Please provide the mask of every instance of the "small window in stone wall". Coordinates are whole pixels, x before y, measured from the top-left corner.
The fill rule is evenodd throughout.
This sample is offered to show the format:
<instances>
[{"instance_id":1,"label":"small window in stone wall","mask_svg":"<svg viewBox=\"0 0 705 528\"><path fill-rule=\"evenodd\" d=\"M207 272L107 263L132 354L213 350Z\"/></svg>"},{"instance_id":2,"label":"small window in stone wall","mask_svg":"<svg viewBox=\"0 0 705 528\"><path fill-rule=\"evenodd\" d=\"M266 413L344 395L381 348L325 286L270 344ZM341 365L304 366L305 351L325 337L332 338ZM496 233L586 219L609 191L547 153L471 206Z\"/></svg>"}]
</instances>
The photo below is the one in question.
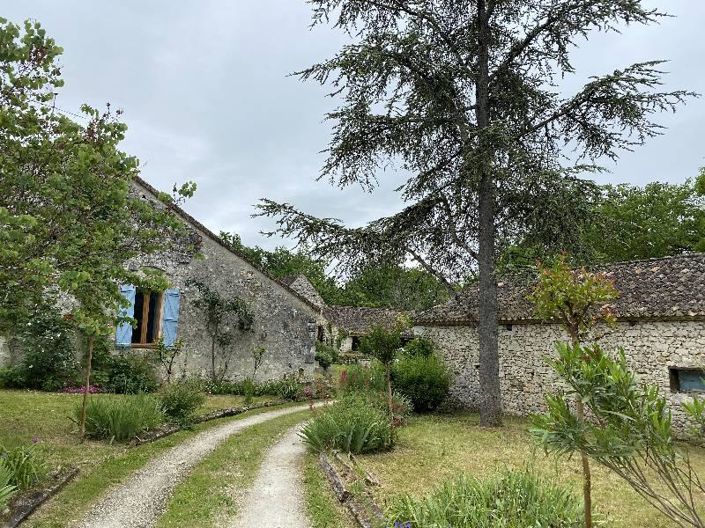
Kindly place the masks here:
<instances>
[{"instance_id":1,"label":"small window in stone wall","mask_svg":"<svg viewBox=\"0 0 705 528\"><path fill-rule=\"evenodd\" d=\"M696 392L705 392L705 369L686 368L669 367L670 388L672 392L679 392L683 393Z\"/></svg>"}]
</instances>

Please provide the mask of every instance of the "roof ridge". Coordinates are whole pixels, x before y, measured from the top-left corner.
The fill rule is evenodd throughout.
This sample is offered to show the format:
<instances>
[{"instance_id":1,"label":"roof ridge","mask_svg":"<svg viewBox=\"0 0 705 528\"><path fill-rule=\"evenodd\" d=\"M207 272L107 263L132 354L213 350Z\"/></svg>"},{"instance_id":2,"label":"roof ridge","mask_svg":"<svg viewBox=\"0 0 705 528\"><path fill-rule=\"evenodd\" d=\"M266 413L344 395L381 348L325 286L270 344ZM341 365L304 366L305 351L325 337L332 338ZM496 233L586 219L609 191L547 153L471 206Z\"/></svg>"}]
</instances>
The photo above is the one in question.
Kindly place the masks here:
<instances>
[{"instance_id":1,"label":"roof ridge","mask_svg":"<svg viewBox=\"0 0 705 528\"><path fill-rule=\"evenodd\" d=\"M250 262L243 254L236 250L203 224L192 216L179 206L174 203L169 203L167 206L189 223L193 224L196 228L200 230L215 242L238 257L249 266L269 280L275 283L317 312L320 312L320 308L300 294L264 270ZM136 175L133 181L142 186L157 197L163 193L153 186L140 176Z\"/></svg>"}]
</instances>

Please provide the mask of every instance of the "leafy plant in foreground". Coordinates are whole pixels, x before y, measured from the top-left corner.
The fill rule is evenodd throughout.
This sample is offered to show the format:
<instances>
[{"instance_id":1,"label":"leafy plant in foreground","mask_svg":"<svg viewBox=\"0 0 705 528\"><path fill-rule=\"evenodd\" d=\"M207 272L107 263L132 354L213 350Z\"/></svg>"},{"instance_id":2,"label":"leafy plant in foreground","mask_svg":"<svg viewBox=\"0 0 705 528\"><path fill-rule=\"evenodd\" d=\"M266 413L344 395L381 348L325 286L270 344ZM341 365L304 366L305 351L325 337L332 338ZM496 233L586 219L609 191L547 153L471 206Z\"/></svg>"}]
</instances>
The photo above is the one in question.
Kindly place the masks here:
<instances>
[{"instance_id":1,"label":"leafy plant in foreground","mask_svg":"<svg viewBox=\"0 0 705 528\"><path fill-rule=\"evenodd\" d=\"M408 495L395 501L388 512L388 517L397 522L410 523L413 528L439 527L468 528L525 528L529 527L576 528L582 523L582 512L578 502L572 492L555 485L526 470L518 471L507 471L487 480L479 480L473 477L464 475L445 483L425 498L415 499Z\"/></svg>"},{"instance_id":2,"label":"leafy plant in foreground","mask_svg":"<svg viewBox=\"0 0 705 528\"><path fill-rule=\"evenodd\" d=\"M546 396L547 413L534 417L532 433L541 441L547 451L561 454L582 453L616 473L653 506L680 526L701 528L705 526L699 507L705 497L705 488L691 465L687 450L678 447L674 439L671 414L665 398L660 395L657 386L640 386L627 364L622 350L615 359L604 353L598 345L585 346L557 343L558 358L551 365L569 388L568 395L581 399L590 417L589 421L579 419L569 404L566 395L561 393ZM702 423L704 406L698 405L689 410L698 423Z\"/></svg>"},{"instance_id":3,"label":"leafy plant in foreground","mask_svg":"<svg viewBox=\"0 0 705 528\"><path fill-rule=\"evenodd\" d=\"M139 394L139 395L91 397L86 406L86 433L90 436L97 438L120 441L125 441L133 439L141 433L156 428L164 422L164 415L159 401L154 395ZM75 415L78 420L81 413L81 406L75 408Z\"/></svg>"},{"instance_id":4,"label":"leafy plant in foreground","mask_svg":"<svg viewBox=\"0 0 705 528\"><path fill-rule=\"evenodd\" d=\"M303 427L301 434L306 444L315 452L333 449L356 454L390 450L395 442L394 430L386 412L368 401L364 397L354 396L347 396L329 407Z\"/></svg>"},{"instance_id":5,"label":"leafy plant in foreground","mask_svg":"<svg viewBox=\"0 0 705 528\"><path fill-rule=\"evenodd\" d=\"M10 475L10 483L17 488L23 490L30 488L45 478L48 472L45 460L41 456L34 445L20 445L10 448L0 446L0 465L7 469Z\"/></svg>"},{"instance_id":6,"label":"leafy plant in foreground","mask_svg":"<svg viewBox=\"0 0 705 528\"><path fill-rule=\"evenodd\" d=\"M6 507L10 499L16 493L16 486L11 484L12 476L11 471L2 464L0 464L0 512L2 512Z\"/></svg>"}]
</instances>

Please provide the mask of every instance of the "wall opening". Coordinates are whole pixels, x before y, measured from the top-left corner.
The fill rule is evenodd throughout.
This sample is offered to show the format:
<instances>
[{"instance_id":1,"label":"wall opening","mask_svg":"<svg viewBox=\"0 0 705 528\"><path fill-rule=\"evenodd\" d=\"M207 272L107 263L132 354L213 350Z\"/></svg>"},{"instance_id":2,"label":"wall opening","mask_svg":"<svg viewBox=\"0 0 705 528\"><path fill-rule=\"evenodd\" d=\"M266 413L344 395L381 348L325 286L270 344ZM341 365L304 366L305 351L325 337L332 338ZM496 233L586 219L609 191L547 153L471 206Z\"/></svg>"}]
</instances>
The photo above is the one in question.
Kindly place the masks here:
<instances>
[{"instance_id":1,"label":"wall opening","mask_svg":"<svg viewBox=\"0 0 705 528\"><path fill-rule=\"evenodd\" d=\"M687 393L692 392L705 392L705 370L694 368L684 368L670 367L669 372L670 390L673 392Z\"/></svg>"}]
</instances>

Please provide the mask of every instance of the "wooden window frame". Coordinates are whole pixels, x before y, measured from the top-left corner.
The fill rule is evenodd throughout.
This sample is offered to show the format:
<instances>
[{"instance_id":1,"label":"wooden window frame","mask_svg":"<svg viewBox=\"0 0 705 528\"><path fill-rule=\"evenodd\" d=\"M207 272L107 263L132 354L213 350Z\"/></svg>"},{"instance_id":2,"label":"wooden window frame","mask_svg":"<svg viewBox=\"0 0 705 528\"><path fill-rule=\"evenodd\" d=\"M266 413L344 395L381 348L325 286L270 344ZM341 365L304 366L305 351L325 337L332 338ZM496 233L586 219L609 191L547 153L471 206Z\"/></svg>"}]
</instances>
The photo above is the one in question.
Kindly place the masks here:
<instances>
[{"instance_id":1,"label":"wooden window frame","mask_svg":"<svg viewBox=\"0 0 705 528\"><path fill-rule=\"evenodd\" d=\"M136 295L141 293L143 297L140 332L140 342L131 344L132 348L156 348L161 337L163 312L164 306L164 292L158 292L145 290L141 291L137 290ZM147 342L149 315L149 309L152 295L158 295L158 299L156 307L156 316L154 332L154 342Z\"/></svg>"}]
</instances>

